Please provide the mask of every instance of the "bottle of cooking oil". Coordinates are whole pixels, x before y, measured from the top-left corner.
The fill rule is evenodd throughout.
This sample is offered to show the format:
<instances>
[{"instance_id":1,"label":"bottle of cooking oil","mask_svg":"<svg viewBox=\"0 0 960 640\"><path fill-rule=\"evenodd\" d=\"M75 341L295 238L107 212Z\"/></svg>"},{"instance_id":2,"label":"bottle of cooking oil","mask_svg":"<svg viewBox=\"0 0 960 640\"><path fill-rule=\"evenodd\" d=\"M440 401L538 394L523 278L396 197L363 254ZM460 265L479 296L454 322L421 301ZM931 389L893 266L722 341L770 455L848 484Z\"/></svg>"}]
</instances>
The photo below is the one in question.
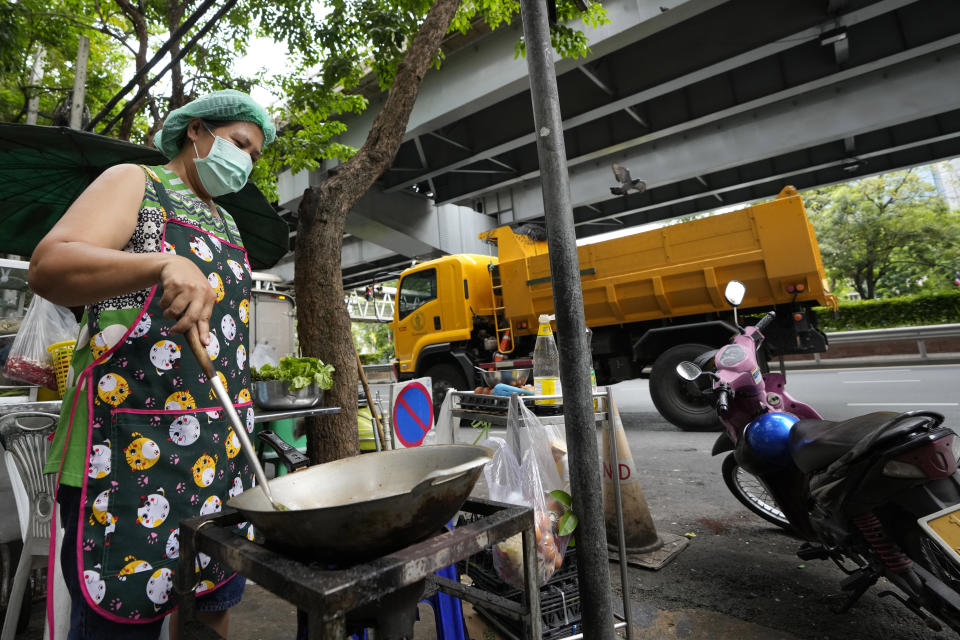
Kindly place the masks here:
<instances>
[{"instance_id":1,"label":"bottle of cooking oil","mask_svg":"<svg viewBox=\"0 0 960 640\"><path fill-rule=\"evenodd\" d=\"M555 316L544 314L539 316L539 327L533 355L533 371L536 395L558 395L562 394L560 379L559 354L550 323ZM552 406L562 405L562 400L556 399L536 400L537 405Z\"/></svg>"}]
</instances>

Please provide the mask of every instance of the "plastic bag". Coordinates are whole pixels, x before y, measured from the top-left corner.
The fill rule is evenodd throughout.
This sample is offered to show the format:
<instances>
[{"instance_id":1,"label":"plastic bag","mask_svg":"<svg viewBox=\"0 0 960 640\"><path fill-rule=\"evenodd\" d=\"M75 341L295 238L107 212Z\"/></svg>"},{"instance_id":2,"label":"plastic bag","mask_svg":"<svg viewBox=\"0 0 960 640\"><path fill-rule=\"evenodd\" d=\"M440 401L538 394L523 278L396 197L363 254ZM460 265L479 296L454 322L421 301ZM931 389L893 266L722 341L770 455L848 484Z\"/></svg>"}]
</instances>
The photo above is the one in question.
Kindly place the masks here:
<instances>
[{"instance_id":1,"label":"plastic bag","mask_svg":"<svg viewBox=\"0 0 960 640\"><path fill-rule=\"evenodd\" d=\"M494 451L491 462L484 469L485 480L492 500L534 507L537 579L542 586L562 564L569 537L558 535L559 522L563 514L563 506L548 495L550 491L564 488L564 480L555 460L553 451L560 438L555 428L541 424L534 414L516 399L512 399L508 416L507 440L492 437L482 444ZM518 534L494 546L493 557L494 565L500 577L515 588L523 588L523 569L522 536Z\"/></svg>"},{"instance_id":2,"label":"plastic bag","mask_svg":"<svg viewBox=\"0 0 960 640\"><path fill-rule=\"evenodd\" d=\"M11 347L9 355L3 368L3 374L8 378L57 390L57 383L53 359L48 347L56 343L76 340L78 330L78 324L70 310L55 304L39 296L34 295Z\"/></svg>"},{"instance_id":3,"label":"plastic bag","mask_svg":"<svg viewBox=\"0 0 960 640\"><path fill-rule=\"evenodd\" d=\"M268 343L262 343L258 342L254 347L250 355L249 362L249 367L258 369L268 364L275 367L278 365L279 359L277 356L276 349Z\"/></svg>"}]
</instances>

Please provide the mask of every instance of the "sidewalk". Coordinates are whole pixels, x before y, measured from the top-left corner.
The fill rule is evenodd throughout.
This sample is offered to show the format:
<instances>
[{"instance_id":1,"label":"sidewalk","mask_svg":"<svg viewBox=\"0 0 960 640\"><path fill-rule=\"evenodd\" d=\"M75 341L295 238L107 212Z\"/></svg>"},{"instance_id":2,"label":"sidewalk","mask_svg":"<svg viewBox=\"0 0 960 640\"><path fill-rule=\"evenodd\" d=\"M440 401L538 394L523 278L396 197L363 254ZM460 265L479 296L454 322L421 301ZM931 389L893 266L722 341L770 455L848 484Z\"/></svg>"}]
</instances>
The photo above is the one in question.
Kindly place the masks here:
<instances>
[{"instance_id":1,"label":"sidewalk","mask_svg":"<svg viewBox=\"0 0 960 640\"><path fill-rule=\"evenodd\" d=\"M758 640L796 640L794 636L713 611L692 609L663 610L635 599L631 602L636 640L741 640L746 638ZM296 609L287 602L257 585L248 583L241 604L232 610L230 640L294 640L296 633ZM507 640L468 604L464 605L464 615L471 640ZM16 640L42 640L45 610L43 601L34 602L28 629L16 636ZM420 622L416 623L414 640L435 640L437 636L432 610L428 604L420 603ZM613 585L612 594L615 612L622 610L619 583ZM617 564L611 563L611 573L615 578L618 574ZM617 636L626 637L621 630ZM209 638L215 638L211 631Z\"/></svg>"}]
</instances>

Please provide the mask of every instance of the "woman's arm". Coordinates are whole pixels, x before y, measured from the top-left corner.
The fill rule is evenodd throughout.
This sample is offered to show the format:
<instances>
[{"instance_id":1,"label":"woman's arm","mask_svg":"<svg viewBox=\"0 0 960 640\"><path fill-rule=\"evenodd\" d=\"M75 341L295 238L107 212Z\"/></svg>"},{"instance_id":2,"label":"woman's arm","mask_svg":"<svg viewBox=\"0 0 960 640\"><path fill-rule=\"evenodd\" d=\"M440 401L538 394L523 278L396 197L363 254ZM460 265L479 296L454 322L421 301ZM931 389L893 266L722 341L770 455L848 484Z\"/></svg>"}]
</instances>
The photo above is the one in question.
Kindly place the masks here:
<instances>
[{"instance_id":1,"label":"woman's arm","mask_svg":"<svg viewBox=\"0 0 960 640\"><path fill-rule=\"evenodd\" d=\"M147 177L137 165L118 165L107 170L82 193L36 248L31 258L28 280L32 290L41 296L64 306L84 305L161 284L164 292L160 304L167 319L177 321L172 328L173 333L183 333L195 326L204 344L208 339L208 322L216 296L203 274L189 259L169 253L131 253L123 251L135 231Z\"/></svg>"}]
</instances>

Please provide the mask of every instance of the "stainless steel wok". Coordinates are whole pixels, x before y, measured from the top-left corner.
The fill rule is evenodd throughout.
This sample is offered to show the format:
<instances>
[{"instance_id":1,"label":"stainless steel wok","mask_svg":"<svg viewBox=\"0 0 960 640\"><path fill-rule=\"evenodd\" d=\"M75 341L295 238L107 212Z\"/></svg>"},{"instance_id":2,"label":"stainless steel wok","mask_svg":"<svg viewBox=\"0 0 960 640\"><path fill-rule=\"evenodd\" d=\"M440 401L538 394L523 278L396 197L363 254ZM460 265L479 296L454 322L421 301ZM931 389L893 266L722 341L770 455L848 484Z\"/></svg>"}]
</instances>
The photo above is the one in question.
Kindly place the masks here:
<instances>
[{"instance_id":1,"label":"stainless steel wok","mask_svg":"<svg viewBox=\"0 0 960 640\"><path fill-rule=\"evenodd\" d=\"M372 453L310 467L269 481L269 488L275 500L284 506L286 510L277 510L257 486L229 500L226 504L240 511L264 537L267 545L282 551L336 564L358 562L387 554L421 540L439 531L458 511L470 493L484 465L492 457L488 449L472 445L428 445L415 448Z\"/></svg>"}]
</instances>

